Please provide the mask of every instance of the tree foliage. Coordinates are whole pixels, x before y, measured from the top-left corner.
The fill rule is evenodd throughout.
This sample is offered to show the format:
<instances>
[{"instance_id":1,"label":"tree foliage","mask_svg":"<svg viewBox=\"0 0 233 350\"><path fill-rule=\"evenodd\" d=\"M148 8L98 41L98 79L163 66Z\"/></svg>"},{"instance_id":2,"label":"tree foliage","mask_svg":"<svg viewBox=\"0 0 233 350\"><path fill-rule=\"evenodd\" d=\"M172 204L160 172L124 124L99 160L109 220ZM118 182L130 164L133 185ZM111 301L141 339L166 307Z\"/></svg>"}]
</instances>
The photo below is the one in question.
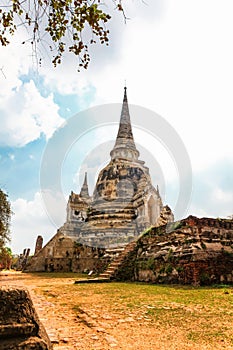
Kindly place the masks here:
<instances>
[{"instance_id":1,"label":"tree foliage","mask_svg":"<svg viewBox=\"0 0 233 350\"><path fill-rule=\"evenodd\" d=\"M52 62L55 67L61 63L64 53L68 52L72 53L78 57L78 67L87 69L90 59L89 46L98 42L108 45L109 37L109 31L106 26L111 17L105 10L107 3L99 0L5 0L5 4L0 5L0 42L3 47L10 43L10 37L22 26L27 30L28 36L22 44L30 43L40 63L42 59L38 57L39 47L43 46L52 52ZM124 12L121 4L121 0L112 0L117 10Z\"/></svg>"},{"instance_id":2,"label":"tree foliage","mask_svg":"<svg viewBox=\"0 0 233 350\"><path fill-rule=\"evenodd\" d=\"M0 247L0 269L9 269L11 268L12 258L13 258L11 249L8 247Z\"/></svg>"},{"instance_id":3,"label":"tree foliage","mask_svg":"<svg viewBox=\"0 0 233 350\"><path fill-rule=\"evenodd\" d=\"M5 194L0 188L0 248L4 247L5 243L10 240L9 229L10 221L12 212L11 209L10 202L9 202L7 194Z\"/></svg>"}]
</instances>

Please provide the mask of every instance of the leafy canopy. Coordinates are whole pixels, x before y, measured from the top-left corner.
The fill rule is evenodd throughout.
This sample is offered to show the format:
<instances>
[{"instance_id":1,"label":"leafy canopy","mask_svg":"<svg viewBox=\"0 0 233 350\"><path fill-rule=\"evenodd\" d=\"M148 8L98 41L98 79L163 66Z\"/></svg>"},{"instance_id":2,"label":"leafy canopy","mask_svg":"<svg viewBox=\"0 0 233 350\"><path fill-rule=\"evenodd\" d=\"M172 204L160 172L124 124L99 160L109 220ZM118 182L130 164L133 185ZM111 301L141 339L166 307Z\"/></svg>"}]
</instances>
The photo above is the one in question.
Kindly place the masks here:
<instances>
[{"instance_id":1,"label":"leafy canopy","mask_svg":"<svg viewBox=\"0 0 233 350\"><path fill-rule=\"evenodd\" d=\"M90 60L89 49L89 45L98 42L108 45L109 37L109 31L106 27L107 22L110 20L111 16L101 9L106 9L107 4L99 0L5 0L0 7L0 42L3 47L10 43L10 37L22 26L27 30L28 38L22 44L30 43L38 62L41 63L41 58L39 58L39 52L42 47L50 50L52 54L52 62L55 67L61 63L64 52L69 52L75 54L78 58L78 68L87 68ZM124 12L121 4L121 0L112 0L118 10Z\"/></svg>"},{"instance_id":2,"label":"leafy canopy","mask_svg":"<svg viewBox=\"0 0 233 350\"><path fill-rule=\"evenodd\" d=\"M10 202L9 202L7 194L5 194L0 188L0 248L2 248L5 244L6 242L10 240L9 232L9 228L12 211L11 212Z\"/></svg>"},{"instance_id":3,"label":"leafy canopy","mask_svg":"<svg viewBox=\"0 0 233 350\"><path fill-rule=\"evenodd\" d=\"M0 269L2 268L6 269L10 269L13 256L12 253L11 249L8 247L0 247Z\"/></svg>"}]
</instances>

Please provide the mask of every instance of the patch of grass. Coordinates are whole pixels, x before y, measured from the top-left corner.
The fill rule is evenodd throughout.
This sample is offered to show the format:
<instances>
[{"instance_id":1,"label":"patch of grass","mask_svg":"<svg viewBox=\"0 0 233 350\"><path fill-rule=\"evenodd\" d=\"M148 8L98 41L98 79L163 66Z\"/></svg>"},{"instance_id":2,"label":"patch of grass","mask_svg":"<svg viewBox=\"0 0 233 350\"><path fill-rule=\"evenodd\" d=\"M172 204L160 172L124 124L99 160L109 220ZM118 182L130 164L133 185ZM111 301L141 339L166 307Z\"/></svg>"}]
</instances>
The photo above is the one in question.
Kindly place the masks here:
<instances>
[{"instance_id":1,"label":"patch of grass","mask_svg":"<svg viewBox=\"0 0 233 350\"><path fill-rule=\"evenodd\" d=\"M180 221L175 221L177 222L169 223L168 226L169 232L177 230L183 227L184 223Z\"/></svg>"},{"instance_id":2,"label":"patch of grass","mask_svg":"<svg viewBox=\"0 0 233 350\"><path fill-rule=\"evenodd\" d=\"M198 340L200 336L199 332L195 332L191 331L187 334L187 339L193 341L193 342L197 342L197 340Z\"/></svg>"},{"instance_id":3,"label":"patch of grass","mask_svg":"<svg viewBox=\"0 0 233 350\"><path fill-rule=\"evenodd\" d=\"M183 272L184 271L184 267L182 266L177 266L176 268L177 272Z\"/></svg>"},{"instance_id":4,"label":"patch of grass","mask_svg":"<svg viewBox=\"0 0 233 350\"><path fill-rule=\"evenodd\" d=\"M170 261L174 260L173 259L173 250L171 247L168 252L167 260Z\"/></svg>"},{"instance_id":5,"label":"patch of grass","mask_svg":"<svg viewBox=\"0 0 233 350\"><path fill-rule=\"evenodd\" d=\"M232 257L233 259L233 253L225 250L223 249L222 253L228 257Z\"/></svg>"},{"instance_id":6,"label":"patch of grass","mask_svg":"<svg viewBox=\"0 0 233 350\"><path fill-rule=\"evenodd\" d=\"M216 342L221 341L223 342L228 340L224 332L224 331L219 330L211 332L210 333L207 329L206 331L200 330L202 331L190 331L187 335L187 339L192 341L195 343L196 343L200 342L203 338L206 339L209 344L213 344Z\"/></svg>"},{"instance_id":7,"label":"patch of grass","mask_svg":"<svg viewBox=\"0 0 233 350\"><path fill-rule=\"evenodd\" d=\"M153 257L151 257L148 259L139 261L138 263L137 261L138 268L142 269L143 270L154 270L155 266L155 261Z\"/></svg>"},{"instance_id":8,"label":"patch of grass","mask_svg":"<svg viewBox=\"0 0 233 350\"><path fill-rule=\"evenodd\" d=\"M84 314L85 313L81 307L77 305L74 305L73 308L74 311L79 313L80 314Z\"/></svg>"},{"instance_id":9,"label":"patch of grass","mask_svg":"<svg viewBox=\"0 0 233 350\"><path fill-rule=\"evenodd\" d=\"M203 250L206 250L206 244L202 241L201 240L200 244Z\"/></svg>"},{"instance_id":10,"label":"patch of grass","mask_svg":"<svg viewBox=\"0 0 233 350\"><path fill-rule=\"evenodd\" d=\"M170 265L167 265L165 269L165 273L170 274L173 270L173 269L172 265L168 264Z\"/></svg>"},{"instance_id":11,"label":"patch of grass","mask_svg":"<svg viewBox=\"0 0 233 350\"><path fill-rule=\"evenodd\" d=\"M146 312L146 314L150 316L154 316L156 312L156 310L154 309L148 309Z\"/></svg>"},{"instance_id":12,"label":"patch of grass","mask_svg":"<svg viewBox=\"0 0 233 350\"><path fill-rule=\"evenodd\" d=\"M57 310L66 308L66 315L75 315L82 326L93 327L92 314L96 322L101 321L103 314L111 316L111 320L105 319L105 323L109 322L109 326L117 331L119 321L131 317L134 321L129 324L123 322L128 331L132 328L135 335L145 331L145 327L158 330L164 337L161 344L168 348L174 345L177 349L182 347L178 342L174 344L177 338L183 338L183 344L189 343L189 349L193 347L202 349L206 348L221 349L222 341L225 348L230 349L232 345L233 333L232 329L233 319L233 287L224 285L209 287L202 287L171 285L158 285L142 283L118 282L95 284L74 284L67 280L70 274L54 278L48 278L52 275L48 273L45 280L43 273L41 279L33 274L30 279L36 287L34 292L42 294L49 301L53 295L52 303ZM147 326L143 322L148 322Z\"/></svg>"}]
</instances>

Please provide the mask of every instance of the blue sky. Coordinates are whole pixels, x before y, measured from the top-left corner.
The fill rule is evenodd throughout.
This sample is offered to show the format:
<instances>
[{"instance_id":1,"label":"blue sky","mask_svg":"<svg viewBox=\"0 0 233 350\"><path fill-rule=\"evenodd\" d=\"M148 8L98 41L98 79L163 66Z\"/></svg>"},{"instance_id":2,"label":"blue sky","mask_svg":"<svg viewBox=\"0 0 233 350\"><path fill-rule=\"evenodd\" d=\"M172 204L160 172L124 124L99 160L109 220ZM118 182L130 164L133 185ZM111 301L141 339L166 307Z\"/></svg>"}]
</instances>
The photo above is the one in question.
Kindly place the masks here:
<instances>
[{"instance_id":1,"label":"blue sky","mask_svg":"<svg viewBox=\"0 0 233 350\"><path fill-rule=\"evenodd\" d=\"M116 103L121 104L125 79L127 83L129 103L157 113L175 130L183 142L192 166L192 197L184 215L223 217L233 214L233 140L232 135L233 97L233 49L231 44L233 29L232 15L233 7L232 1L202 0L148 0L146 6L143 2L126 0L126 9L129 20L126 25L118 13L110 23L111 41L109 48L99 47L94 48L90 70L78 74L75 69L75 59L67 56L62 65L54 69L45 57L39 70L32 61L30 48L20 46L24 33L18 33L9 47L0 48L0 121L0 185L9 195L14 213L12 221L12 248L17 254L28 246L33 250L37 235L43 235L47 242L65 220L65 208L59 205L60 196L66 199L70 190L79 191L84 171L89 169L89 181L92 188L99 170L107 159L116 133L118 115L109 116L109 125L100 125L101 117L85 113L86 109L101 105ZM140 121L131 113L135 139L149 168L155 185L160 184L164 201L174 209L180 189L176 160L167 147L158 137L159 131L150 136L150 125L146 124L143 114ZM49 201L53 209L53 221L41 197L41 169L44 153L58 134L62 136L53 152L59 156L64 138L68 139L66 154L61 163L61 193L53 194ZM75 115L77 133L87 130L73 144L69 144L69 136L64 133ZM152 117L152 127L156 130Z\"/></svg>"}]
</instances>

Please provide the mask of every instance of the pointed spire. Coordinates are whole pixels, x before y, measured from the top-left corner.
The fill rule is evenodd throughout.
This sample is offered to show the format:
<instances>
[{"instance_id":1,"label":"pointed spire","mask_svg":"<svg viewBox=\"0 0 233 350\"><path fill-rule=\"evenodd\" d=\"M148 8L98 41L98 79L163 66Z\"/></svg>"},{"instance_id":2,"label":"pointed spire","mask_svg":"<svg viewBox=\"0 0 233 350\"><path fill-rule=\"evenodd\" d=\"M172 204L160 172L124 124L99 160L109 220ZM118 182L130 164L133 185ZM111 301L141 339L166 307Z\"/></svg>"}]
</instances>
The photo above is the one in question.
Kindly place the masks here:
<instances>
[{"instance_id":1,"label":"pointed spire","mask_svg":"<svg viewBox=\"0 0 233 350\"><path fill-rule=\"evenodd\" d=\"M87 184L87 172L85 172L84 181L83 185L85 186L89 186Z\"/></svg>"},{"instance_id":2,"label":"pointed spire","mask_svg":"<svg viewBox=\"0 0 233 350\"><path fill-rule=\"evenodd\" d=\"M139 156L139 153L135 145L132 130L129 111L127 96L127 88L125 85L124 90L124 95L122 107L119 127L117 136L114 148L113 149L110 154L112 159L121 158L131 160L137 160Z\"/></svg>"},{"instance_id":3,"label":"pointed spire","mask_svg":"<svg viewBox=\"0 0 233 350\"><path fill-rule=\"evenodd\" d=\"M89 195L87 180L87 172L85 172L84 182L83 183L80 193L80 197L87 198L91 197Z\"/></svg>"}]
</instances>

